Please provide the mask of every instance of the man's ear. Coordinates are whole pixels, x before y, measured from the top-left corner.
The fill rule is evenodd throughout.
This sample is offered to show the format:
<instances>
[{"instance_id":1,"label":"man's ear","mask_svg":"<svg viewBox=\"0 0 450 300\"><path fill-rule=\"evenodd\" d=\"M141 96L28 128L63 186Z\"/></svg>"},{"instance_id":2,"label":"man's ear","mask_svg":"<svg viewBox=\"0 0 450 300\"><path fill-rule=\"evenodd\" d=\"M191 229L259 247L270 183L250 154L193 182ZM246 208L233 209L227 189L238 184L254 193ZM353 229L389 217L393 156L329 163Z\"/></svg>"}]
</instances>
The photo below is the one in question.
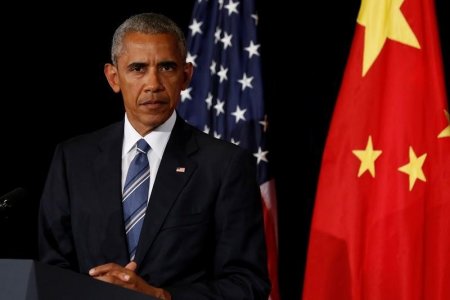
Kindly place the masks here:
<instances>
[{"instance_id":1,"label":"man's ear","mask_svg":"<svg viewBox=\"0 0 450 300\"><path fill-rule=\"evenodd\" d=\"M184 65L184 71L183 69L184 75L183 90L187 88L188 88L192 78L193 74L193 67L192 63L189 62Z\"/></svg>"},{"instance_id":2,"label":"man's ear","mask_svg":"<svg viewBox=\"0 0 450 300\"><path fill-rule=\"evenodd\" d=\"M120 91L119 79L117 67L114 65L110 63L106 63L104 67L104 73L109 84L115 93L119 93Z\"/></svg>"}]
</instances>

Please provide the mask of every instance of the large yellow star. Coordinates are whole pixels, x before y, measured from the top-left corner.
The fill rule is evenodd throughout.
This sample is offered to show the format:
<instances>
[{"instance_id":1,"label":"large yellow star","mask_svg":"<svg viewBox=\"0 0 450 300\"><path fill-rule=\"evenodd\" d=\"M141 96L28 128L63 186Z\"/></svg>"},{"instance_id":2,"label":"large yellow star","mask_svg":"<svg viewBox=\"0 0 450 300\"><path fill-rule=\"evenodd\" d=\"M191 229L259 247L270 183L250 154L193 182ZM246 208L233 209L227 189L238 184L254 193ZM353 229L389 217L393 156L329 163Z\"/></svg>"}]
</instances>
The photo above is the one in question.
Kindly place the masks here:
<instances>
[{"instance_id":1,"label":"large yellow star","mask_svg":"<svg viewBox=\"0 0 450 300\"><path fill-rule=\"evenodd\" d=\"M422 168L423 165L427 155L426 153L422 155L419 157L417 157L412 147L410 145L409 150L409 159L410 159L409 163L405 165L398 168L398 170L409 175L409 190L411 191L414 185L416 180L419 179L425 182L426 182L426 179L424 174Z\"/></svg>"},{"instance_id":2,"label":"large yellow star","mask_svg":"<svg viewBox=\"0 0 450 300\"><path fill-rule=\"evenodd\" d=\"M445 115L447 120L449 124L446 128L442 130L438 136L438 138L441 138L450 137L450 117L448 111L444 110Z\"/></svg>"},{"instance_id":3,"label":"large yellow star","mask_svg":"<svg viewBox=\"0 0 450 300\"><path fill-rule=\"evenodd\" d=\"M404 0L362 0L357 22L363 26L365 26L364 49L363 65L362 76L366 76L365 75L375 61L384 45L387 38L416 48L421 48L415 35L401 11L400 8Z\"/></svg>"},{"instance_id":4,"label":"large yellow star","mask_svg":"<svg viewBox=\"0 0 450 300\"><path fill-rule=\"evenodd\" d=\"M365 149L363 150L352 150L353 154L359 158L361 162L360 167L358 173L358 177L360 177L364 172L368 170L372 176L373 177L375 177L375 160L381 155L382 151L380 150L375 150L373 149L372 138L370 135Z\"/></svg>"}]
</instances>

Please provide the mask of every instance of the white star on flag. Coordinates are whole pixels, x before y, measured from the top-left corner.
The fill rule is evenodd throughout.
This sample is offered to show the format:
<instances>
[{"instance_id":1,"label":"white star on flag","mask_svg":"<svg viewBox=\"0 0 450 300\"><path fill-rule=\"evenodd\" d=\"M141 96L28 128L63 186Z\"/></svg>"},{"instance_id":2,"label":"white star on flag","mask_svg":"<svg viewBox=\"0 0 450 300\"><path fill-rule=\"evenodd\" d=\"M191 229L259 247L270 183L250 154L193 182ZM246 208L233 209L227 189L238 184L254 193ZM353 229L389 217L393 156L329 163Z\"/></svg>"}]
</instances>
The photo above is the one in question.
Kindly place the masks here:
<instances>
[{"instance_id":1,"label":"white star on flag","mask_svg":"<svg viewBox=\"0 0 450 300\"><path fill-rule=\"evenodd\" d=\"M268 151L262 151L261 147L258 147L258 152L253 154L257 159L257 163L258 165L261 161L268 162L267 157Z\"/></svg>"},{"instance_id":2,"label":"white star on flag","mask_svg":"<svg viewBox=\"0 0 450 300\"><path fill-rule=\"evenodd\" d=\"M244 73L242 78L239 80L238 81L242 86L242 91L244 91L246 87L253 88L252 84L251 83L253 79L253 77L246 77L248 76Z\"/></svg>"},{"instance_id":3,"label":"white star on flag","mask_svg":"<svg viewBox=\"0 0 450 300\"><path fill-rule=\"evenodd\" d=\"M191 25L188 27L191 29L191 33L193 37L196 33L202 34L201 27L201 26L203 22L197 22L196 18L195 20L194 18L193 21Z\"/></svg>"},{"instance_id":4,"label":"white star on flag","mask_svg":"<svg viewBox=\"0 0 450 300\"><path fill-rule=\"evenodd\" d=\"M250 45L244 49L249 52L249 58L252 58L253 55L255 55L259 56L258 48L260 47L260 44L254 44L253 41L250 41Z\"/></svg>"},{"instance_id":5,"label":"white star on flag","mask_svg":"<svg viewBox=\"0 0 450 300\"><path fill-rule=\"evenodd\" d=\"M191 100L192 98L190 94L190 93L192 89L192 87L190 87L186 89L181 91L181 101L183 102L187 99Z\"/></svg>"},{"instance_id":6,"label":"white star on flag","mask_svg":"<svg viewBox=\"0 0 450 300\"><path fill-rule=\"evenodd\" d=\"M246 111L246 109L241 110L239 106L239 104L236 108L236 111L231 114L234 116L235 116L235 122L238 123L240 119L241 120L245 121L245 117L244 115Z\"/></svg>"}]
</instances>

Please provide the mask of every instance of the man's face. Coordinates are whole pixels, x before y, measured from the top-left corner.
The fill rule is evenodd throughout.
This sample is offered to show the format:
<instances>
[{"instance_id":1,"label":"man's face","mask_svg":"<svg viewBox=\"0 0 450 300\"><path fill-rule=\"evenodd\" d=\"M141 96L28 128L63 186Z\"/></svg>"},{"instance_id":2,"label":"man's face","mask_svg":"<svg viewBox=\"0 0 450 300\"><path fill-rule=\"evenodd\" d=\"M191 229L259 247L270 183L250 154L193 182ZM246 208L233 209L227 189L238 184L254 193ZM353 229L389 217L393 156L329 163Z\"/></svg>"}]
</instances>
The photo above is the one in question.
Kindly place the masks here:
<instances>
[{"instance_id":1,"label":"man's face","mask_svg":"<svg viewBox=\"0 0 450 300\"><path fill-rule=\"evenodd\" d=\"M126 34L116 66L109 64L105 65L105 74L112 89L116 92L122 92L124 104L128 119L133 126L141 135L145 135L167 120L175 109L180 97L180 92L188 87L192 74L192 65L184 61L179 49L176 38L168 34L147 34L134 32Z\"/></svg>"}]
</instances>

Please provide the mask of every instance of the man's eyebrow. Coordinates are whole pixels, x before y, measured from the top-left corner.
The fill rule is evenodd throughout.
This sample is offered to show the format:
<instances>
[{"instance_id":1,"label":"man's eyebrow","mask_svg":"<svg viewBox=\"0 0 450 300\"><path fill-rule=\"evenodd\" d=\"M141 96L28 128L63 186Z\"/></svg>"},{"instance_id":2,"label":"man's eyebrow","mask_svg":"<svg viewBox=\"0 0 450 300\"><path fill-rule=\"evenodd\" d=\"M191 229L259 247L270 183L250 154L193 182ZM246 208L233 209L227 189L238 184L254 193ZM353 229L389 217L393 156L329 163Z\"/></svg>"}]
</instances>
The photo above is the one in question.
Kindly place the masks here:
<instances>
[{"instance_id":1,"label":"man's eyebrow","mask_svg":"<svg viewBox=\"0 0 450 300\"><path fill-rule=\"evenodd\" d=\"M130 63L127 67L129 69L135 68L140 67L138 68L146 67L150 64L147 63L141 62L134 62Z\"/></svg>"},{"instance_id":2,"label":"man's eyebrow","mask_svg":"<svg viewBox=\"0 0 450 300\"><path fill-rule=\"evenodd\" d=\"M176 61L170 60L165 60L167 61L162 61L158 63L158 66L172 67L176 67L178 65Z\"/></svg>"}]
</instances>

